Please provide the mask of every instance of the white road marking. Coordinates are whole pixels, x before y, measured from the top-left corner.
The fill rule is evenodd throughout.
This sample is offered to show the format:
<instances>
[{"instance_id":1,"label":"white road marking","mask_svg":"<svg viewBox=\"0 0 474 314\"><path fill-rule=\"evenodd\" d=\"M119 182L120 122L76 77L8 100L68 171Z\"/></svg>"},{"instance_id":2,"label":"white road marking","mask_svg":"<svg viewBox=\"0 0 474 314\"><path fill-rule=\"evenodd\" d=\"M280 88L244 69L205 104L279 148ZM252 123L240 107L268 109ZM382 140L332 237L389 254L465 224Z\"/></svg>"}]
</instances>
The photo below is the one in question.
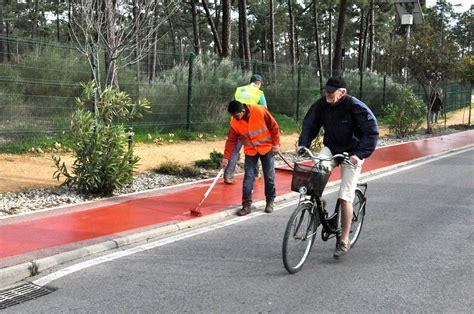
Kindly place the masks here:
<instances>
[{"instance_id":1,"label":"white road marking","mask_svg":"<svg viewBox=\"0 0 474 314\"><path fill-rule=\"evenodd\" d=\"M68 275L90 267L112 261L124 257L183 240L202 234L249 220L266 214L262 212L255 212L246 216L233 218L229 220L187 232L176 235L163 239L151 242L121 251L109 254L73 265L60 270L33 281L33 283L39 286L43 286L48 284L53 281ZM474 149L474 147L469 148L449 153L410 165L405 166L366 178L362 181L366 182L375 180L420 166L432 162L442 159L451 157ZM298 198L284 203L279 204L275 207L275 211L298 203ZM339 187L331 187L324 191L323 195L327 195L337 191Z\"/></svg>"}]
</instances>

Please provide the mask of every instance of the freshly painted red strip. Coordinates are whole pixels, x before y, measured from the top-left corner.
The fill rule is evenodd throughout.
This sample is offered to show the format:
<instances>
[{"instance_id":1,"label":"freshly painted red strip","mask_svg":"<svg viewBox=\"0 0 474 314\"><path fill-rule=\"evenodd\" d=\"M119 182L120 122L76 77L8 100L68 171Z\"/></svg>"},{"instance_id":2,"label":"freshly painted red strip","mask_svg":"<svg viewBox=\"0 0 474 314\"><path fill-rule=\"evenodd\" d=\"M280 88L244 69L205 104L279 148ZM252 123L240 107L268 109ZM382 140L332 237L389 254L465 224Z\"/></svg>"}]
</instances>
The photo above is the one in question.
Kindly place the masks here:
<instances>
[{"instance_id":1,"label":"freshly painted red strip","mask_svg":"<svg viewBox=\"0 0 474 314\"><path fill-rule=\"evenodd\" d=\"M0 258L4 258L105 236L157 224L192 219L189 211L199 203L210 184L210 180L205 182L195 183L177 192L159 196L129 201L113 205L45 218L9 224L0 226ZM439 153L452 149L474 144L474 131L465 132L377 149L373 155L364 165L364 172ZM239 205L241 201L243 175L238 175L234 185L225 185L221 180L214 188L200 208L204 215L211 214L233 206ZM278 196L290 192L291 173L283 171L277 171L276 181ZM254 201L264 200L264 180L260 179L255 181L254 194ZM336 170L330 180L337 180L340 172Z\"/></svg>"}]
</instances>

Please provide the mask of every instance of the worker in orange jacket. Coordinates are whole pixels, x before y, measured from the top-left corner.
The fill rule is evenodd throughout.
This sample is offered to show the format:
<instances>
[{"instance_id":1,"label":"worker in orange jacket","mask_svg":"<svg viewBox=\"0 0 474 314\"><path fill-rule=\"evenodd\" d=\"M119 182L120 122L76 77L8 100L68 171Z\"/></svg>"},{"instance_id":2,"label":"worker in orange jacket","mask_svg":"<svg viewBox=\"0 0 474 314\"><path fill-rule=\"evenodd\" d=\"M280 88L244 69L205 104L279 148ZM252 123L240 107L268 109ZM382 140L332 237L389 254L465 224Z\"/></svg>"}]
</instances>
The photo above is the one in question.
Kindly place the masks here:
<instances>
[{"instance_id":1,"label":"worker in orange jacket","mask_svg":"<svg viewBox=\"0 0 474 314\"><path fill-rule=\"evenodd\" d=\"M239 210L238 215L243 216L249 214L252 208L252 197L254 181L256 174L256 164L260 158L264 176L266 203L265 212L269 213L273 212L274 206L274 200L276 196L275 179L274 155L278 154L280 143L279 127L277 122L266 108L260 105L248 104L244 104L236 100L232 100L228 106L228 113L232 116L225 146L224 157L221 164L222 168L226 168L239 139L242 142L244 147L245 160L244 165L245 172L244 176L242 202L242 209Z\"/></svg>"}]
</instances>

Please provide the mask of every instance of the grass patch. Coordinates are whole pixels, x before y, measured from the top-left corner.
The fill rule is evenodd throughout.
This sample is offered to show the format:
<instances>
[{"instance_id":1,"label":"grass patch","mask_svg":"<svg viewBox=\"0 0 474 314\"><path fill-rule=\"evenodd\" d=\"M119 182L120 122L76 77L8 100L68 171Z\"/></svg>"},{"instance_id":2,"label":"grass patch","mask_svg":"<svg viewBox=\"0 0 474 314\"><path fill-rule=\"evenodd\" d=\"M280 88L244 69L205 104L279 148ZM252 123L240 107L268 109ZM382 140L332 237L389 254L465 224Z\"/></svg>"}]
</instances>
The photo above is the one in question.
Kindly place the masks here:
<instances>
[{"instance_id":1,"label":"grass patch","mask_svg":"<svg viewBox=\"0 0 474 314\"><path fill-rule=\"evenodd\" d=\"M71 141L65 137L61 135L55 136L50 135L46 136L20 136L22 137L14 136L16 137L8 136L0 136L0 149L1 153L16 154L21 154L33 151L34 150L40 149L44 152L51 152L53 147L58 143L65 149L71 146Z\"/></svg>"}]
</instances>

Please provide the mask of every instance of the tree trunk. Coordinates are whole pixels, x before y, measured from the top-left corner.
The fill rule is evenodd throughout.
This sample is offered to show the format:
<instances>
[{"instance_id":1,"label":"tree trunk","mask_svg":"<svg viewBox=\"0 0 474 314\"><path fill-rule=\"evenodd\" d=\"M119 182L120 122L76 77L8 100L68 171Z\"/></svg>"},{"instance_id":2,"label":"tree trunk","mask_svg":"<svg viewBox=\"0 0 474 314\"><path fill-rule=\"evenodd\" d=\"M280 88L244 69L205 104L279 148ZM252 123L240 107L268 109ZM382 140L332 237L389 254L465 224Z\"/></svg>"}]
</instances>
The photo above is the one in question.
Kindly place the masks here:
<instances>
[{"instance_id":1,"label":"tree trunk","mask_svg":"<svg viewBox=\"0 0 474 314\"><path fill-rule=\"evenodd\" d=\"M365 25L363 34L362 47L362 52L361 50L362 55L361 60L361 68L363 72L366 69L367 65L367 58L366 54L367 48L367 41L369 26L369 21L370 15L368 12L367 15L365 17Z\"/></svg>"},{"instance_id":2,"label":"tree trunk","mask_svg":"<svg viewBox=\"0 0 474 314\"><path fill-rule=\"evenodd\" d=\"M242 4L242 0L238 0L238 14L239 12L238 19L238 50L241 68L245 69L246 65L245 58L244 38L243 23Z\"/></svg>"},{"instance_id":3,"label":"tree trunk","mask_svg":"<svg viewBox=\"0 0 474 314\"><path fill-rule=\"evenodd\" d=\"M139 7L138 0L133 0L133 6L132 11L134 23L138 28L139 23L138 18L139 20ZM134 57L137 61L136 70L136 74L137 80L139 83L141 75L140 70L140 62L138 48L135 53L135 57ZM139 45L139 40L138 29L135 29L135 37L136 47L140 46Z\"/></svg>"},{"instance_id":4,"label":"tree trunk","mask_svg":"<svg viewBox=\"0 0 474 314\"><path fill-rule=\"evenodd\" d=\"M321 47L319 31L318 20L318 16L317 9L316 0L314 0L313 3L313 18L315 34L315 38L316 56L317 65L316 65L319 71L319 75L320 87L321 91L323 88L323 69L322 62Z\"/></svg>"},{"instance_id":5,"label":"tree trunk","mask_svg":"<svg viewBox=\"0 0 474 314\"><path fill-rule=\"evenodd\" d=\"M59 7L59 0L56 0L56 27L57 41L61 40L60 39L60 24Z\"/></svg>"},{"instance_id":6,"label":"tree trunk","mask_svg":"<svg viewBox=\"0 0 474 314\"><path fill-rule=\"evenodd\" d=\"M275 16L274 7L274 0L270 0L270 60L274 69L276 69L276 57L275 38L275 27L274 14Z\"/></svg>"},{"instance_id":7,"label":"tree trunk","mask_svg":"<svg viewBox=\"0 0 474 314\"><path fill-rule=\"evenodd\" d=\"M231 0L223 0L222 3L222 13L223 17L222 24L222 45L223 57L229 57L231 54Z\"/></svg>"},{"instance_id":8,"label":"tree trunk","mask_svg":"<svg viewBox=\"0 0 474 314\"><path fill-rule=\"evenodd\" d=\"M72 8L71 0L68 0L68 19L67 23L68 33L68 41L70 42L72 40L71 36L72 30L71 26Z\"/></svg>"},{"instance_id":9,"label":"tree trunk","mask_svg":"<svg viewBox=\"0 0 474 314\"><path fill-rule=\"evenodd\" d=\"M211 15L208 7L207 0L203 0L201 1L204 8L209 25L210 25L214 40L214 41L218 55L221 56L222 56L222 47L218 34L216 27L215 27L213 19Z\"/></svg>"},{"instance_id":10,"label":"tree trunk","mask_svg":"<svg viewBox=\"0 0 474 314\"><path fill-rule=\"evenodd\" d=\"M9 40L10 33L11 33L10 29L10 25L11 25L9 21L5 21L5 32L7 37L6 46L6 51L7 61L10 62L12 61L12 55L11 48ZM14 59L17 64L19 64L20 60L20 56L18 48L18 40L16 43L16 49Z\"/></svg>"},{"instance_id":11,"label":"tree trunk","mask_svg":"<svg viewBox=\"0 0 474 314\"><path fill-rule=\"evenodd\" d=\"M332 22L332 11L330 11L329 14L329 31L328 42L329 40L328 46L328 50L329 76L333 77L332 76L333 74L332 67L333 63L332 54L332 35L333 31Z\"/></svg>"},{"instance_id":12,"label":"tree trunk","mask_svg":"<svg viewBox=\"0 0 474 314\"><path fill-rule=\"evenodd\" d=\"M153 22L156 30L155 31L153 37L153 41L152 45L153 45L152 55L149 73L149 82L154 82L156 78L157 58L158 36L158 30L157 26L159 22L159 14L158 5L155 9L154 19ZM174 50L174 56L176 56L176 52ZM169 17L168 15L168 19L169 21Z\"/></svg>"},{"instance_id":13,"label":"tree trunk","mask_svg":"<svg viewBox=\"0 0 474 314\"><path fill-rule=\"evenodd\" d=\"M165 8L165 12L168 22L170 30L169 33L171 34L169 35L172 43L172 48L174 56L176 57L177 53L177 47L176 40L175 36L174 25L171 18L168 6L169 6L169 0L165 0L164 3ZM155 17L156 23L159 23L158 18L158 13L156 9L155 12Z\"/></svg>"},{"instance_id":14,"label":"tree trunk","mask_svg":"<svg viewBox=\"0 0 474 314\"><path fill-rule=\"evenodd\" d=\"M33 16L32 23L32 32L31 36L34 38L37 37L38 17L37 19L38 13L38 9L39 3L38 5L38 0L35 0Z\"/></svg>"},{"instance_id":15,"label":"tree trunk","mask_svg":"<svg viewBox=\"0 0 474 314\"><path fill-rule=\"evenodd\" d=\"M108 60L108 65L106 65L106 84L112 86L118 93L120 90L118 75L117 55L116 46L117 48L115 31L116 27L116 0L105 0L105 30L107 38L108 45L106 49L106 53Z\"/></svg>"},{"instance_id":16,"label":"tree trunk","mask_svg":"<svg viewBox=\"0 0 474 314\"><path fill-rule=\"evenodd\" d=\"M370 0L370 14L369 35L369 48L367 58L368 56L367 66L371 72L372 71L374 70L375 44L375 19L374 0Z\"/></svg>"},{"instance_id":17,"label":"tree trunk","mask_svg":"<svg viewBox=\"0 0 474 314\"><path fill-rule=\"evenodd\" d=\"M244 54L246 62L246 67L249 71L251 68L251 56L250 45L248 28L247 19L247 4L246 0L240 0L242 3L243 22L243 26Z\"/></svg>"},{"instance_id":18,"label":"tree trunk","mask_svg":"<svg viewBox=\"0 0 474 314\"><path fill-rule=\"evenodd\" d=\"M3 36L5 35L4 24L3 18L4 12L4 0L0 0L0 35ZM5 60L5 41L2 39L0 39L0 63L3 63Z\"/></svg>"},{"instance_id":19,"label":"tree trunk","mask_svg":"<svg viewBox=\"0 0 474 314\"><path fill-rule=\"evenodd\" d=\"M220 16L220 10L218 9L222 6L218 6L218 4L219 0L215 0L214 2L215 12L214 22L217 33L218 34L219 34ZM221 46L222 48L222 43Z\"/></svg>"},{"instance_id":20,"label":"tree trunk","mask_svg":"<svg viewBox=\"0 0 474 314\"><path fill-rule=\"evenodd\" d=\"M196 4L197 0L191 0L190 5L191 3L192 21L193 28L194 44L194 50L197 55L201 54L203 52L202 51L199 26L199 12L198 12Z\"/></svg>"},{"instance_id":21,"label":"tree trunk","mask_svg":"<svg viewBox=\"0 0 474 314\"><path fill-rule=\"evenodd\" d=\"M247 14L246 10L247 10L246 0L238 0L239 16L239 53L240 57L243 61L243 67L248 70L250 69L251 63L250 48L248 32L247 21Z\"/></svg>"},{"instance_id":22,"label":"tree trunk","mask_svg":"<svg viewBox=\"0 0 474 314\"><path fill-rule=\"evenodd\" d=\"M300 64L300 53L299 38L299 34L297 29L295 26L295 63L296 65Z\"/></svg>"},{"instance_id":23,"label":"tree trunk","mask_svg":"<svg viewBox=\"0 0 474 314\"><path fill-rule=\"evenodd\" d=\"M293 11L293 0L288 0L288 6L289 18L290 22L289 25L289 44L291 68L292 72L293 71L296 64L295 57L295 21Z\"/></svg>"},{"instance_id":24,"label":"tree trunk","mask_svg":"<svg viewBox=\"0 0 474 314\"><path fill-rule=\"evenodd\" d=\"M341 0L340 4L338 22L335 44L333 71L337 75L342 75L342 52L344 35L345 23L345 17L347 9L347 0Z\"/></svg>"},{"instance_id":25,"label":"tree trunk","mask_svg":"<svg viewBox=\"0 0 474 314\"><path fill-rule=\"evenodd\" d=\"M360 22L359 29L358 48L358 65L359 71L363 71L363 60L364 54L362 49L363 49L364 26L364 10L361 6L360 11Z\"/></svg>"}]
</instances>

